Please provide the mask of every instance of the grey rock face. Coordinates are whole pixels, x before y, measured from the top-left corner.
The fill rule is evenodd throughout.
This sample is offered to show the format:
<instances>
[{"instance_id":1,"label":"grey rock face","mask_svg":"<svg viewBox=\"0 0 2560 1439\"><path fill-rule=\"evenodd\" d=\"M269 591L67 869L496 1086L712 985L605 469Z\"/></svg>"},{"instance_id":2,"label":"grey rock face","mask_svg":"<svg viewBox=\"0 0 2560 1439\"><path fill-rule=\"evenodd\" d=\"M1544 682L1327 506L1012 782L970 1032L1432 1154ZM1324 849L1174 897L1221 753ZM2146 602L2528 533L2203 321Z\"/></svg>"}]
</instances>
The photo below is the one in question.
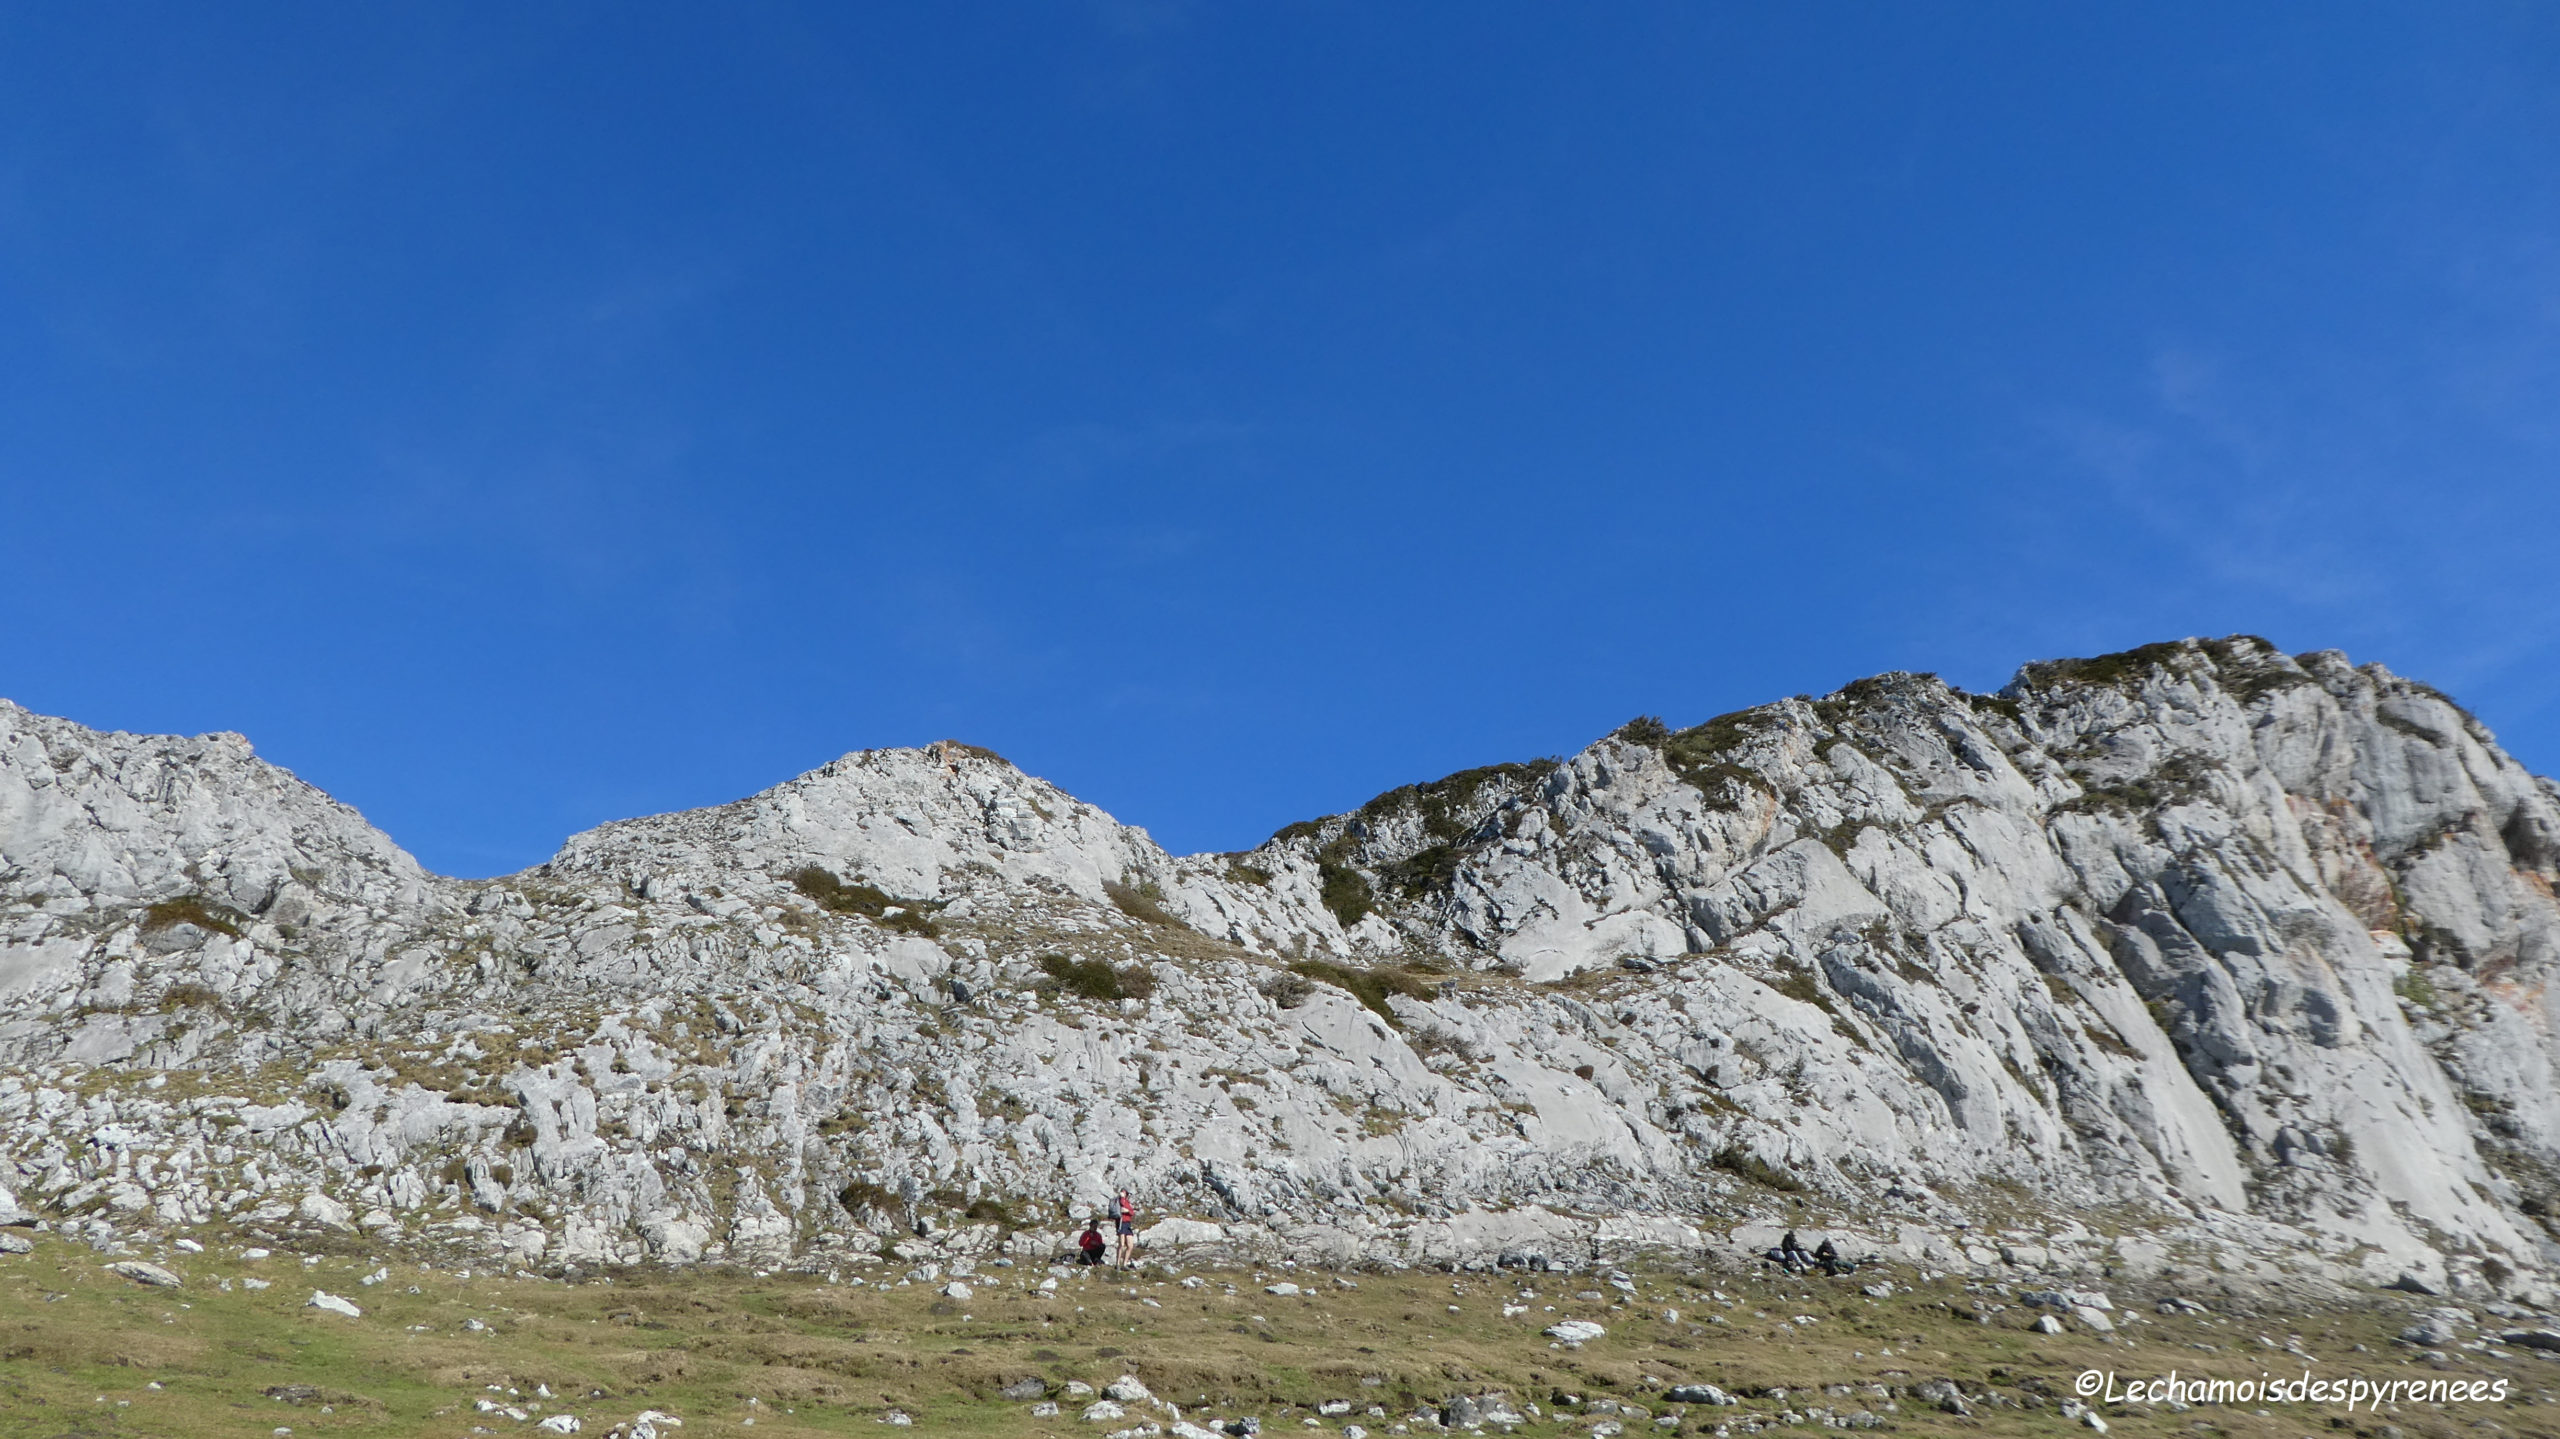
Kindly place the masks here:
<instances>
[{"instance_id":1,"label":"grey rock face","mask_svg":"<svg viewBox=\"0 0 2560 1439\"><path fill-rule=\"evenodd\" d=\"M94 1240L207 1225L329 1229L521 1262L840 1263L886 1249L930 1279L1002 1253L1049 1260L1072 1247L1069 1211L1133 1187L1150 1248L1276 1249L1315 1259L1583 1263L1624 1248L1776 1244L1774 1195L1797 1185L1852 1215L1839 1248L1947 1269L2059 1279L2208 1259L2241 1272L2482 1288L2538 1282L2560 1151L2549 973L2560 950L2560 800L2447 698L2383 670L2233 639L2028 667L1997 697L1897 674L1675 730L1640 720L1565 761L1474 770L1285 831L1250 854L1183 856L968 745L862 752L732 805L600 827L529 873L478 883L432 877L357 816L223 737L108 736L0 704L0 1192ZM2152 1217L2149 1233L2106 1240L2064 1216L2099 1204Z\"/></svg>"},{"instance_id":2,"label":"grey rock face","mask_svg":"<svg viewBox=\"0 0 2560 1439\"><path fill-rule=\"evenodd\" d=\"M182 1287L183 1282L180 1276L161 1266L143 1261L122 1261L106 1266L108 1271L141 1284L157 1287Z\"/></svg>"}]
</instances>

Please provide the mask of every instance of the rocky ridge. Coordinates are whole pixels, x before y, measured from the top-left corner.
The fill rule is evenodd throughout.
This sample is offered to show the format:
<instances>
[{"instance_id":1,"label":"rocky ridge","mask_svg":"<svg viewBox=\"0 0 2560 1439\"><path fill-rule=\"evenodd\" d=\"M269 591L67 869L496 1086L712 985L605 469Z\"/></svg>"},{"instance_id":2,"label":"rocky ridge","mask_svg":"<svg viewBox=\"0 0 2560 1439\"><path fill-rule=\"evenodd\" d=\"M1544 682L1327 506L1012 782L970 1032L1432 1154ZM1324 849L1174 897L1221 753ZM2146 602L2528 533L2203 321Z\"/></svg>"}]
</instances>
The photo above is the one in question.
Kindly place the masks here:
<instances>
[{"instance_id":1,"label":"rocky ridge","mask_svg":"<svg viewBox=\"0 0 2560 1439\"><path fill-rule=\"evenodd\" d=\"M1046 1250L1067 1210L1130 1184L1159 1215L1153 1240L1385 1262L1586 1259L1621 1247L1757 1245L1794 1217L1846 1218L1877 1250L1941 1268L2223 1272L2527 1293L2549 1267L2560 1136L2548 978L2560 940L2560 798L2444 695L2375 667L2235 637L2031 666L1991 697L1899 673L1677 729L1639 719L1568 759L1469 771L1284 831L1249 854L1184 856L970 745L860 752L733 805L601 826L531 872L483 882L431 876L355 813L255 757L241 738L107 735L0 703L0 1205L106 1245L215 1226L505 1257L516 1264L953 1262L1000 1247Z\"/></svg>"}]
</instances>

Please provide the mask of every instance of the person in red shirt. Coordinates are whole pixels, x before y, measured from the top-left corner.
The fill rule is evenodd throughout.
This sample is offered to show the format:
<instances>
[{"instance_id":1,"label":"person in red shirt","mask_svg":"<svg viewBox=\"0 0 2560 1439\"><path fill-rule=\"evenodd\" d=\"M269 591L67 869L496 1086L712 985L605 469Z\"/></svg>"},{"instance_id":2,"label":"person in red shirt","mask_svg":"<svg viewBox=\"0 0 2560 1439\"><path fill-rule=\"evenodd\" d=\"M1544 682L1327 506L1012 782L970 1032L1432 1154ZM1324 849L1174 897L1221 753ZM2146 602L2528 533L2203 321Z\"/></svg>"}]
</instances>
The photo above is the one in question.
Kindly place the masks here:
<instances>
[{"instance_id":1,"label":"person in red shirt","mask_svg":"<svg viewBox=\"0 0 2560 1439\"><path fill-rule=\"evenodd\" d=\"M1119 1266L1125 1268L1134 1264L1135 1211L1133 1200L1125 1188L1118 1193L1114 1214L1117 1237L1116 1259Z\"/></svg>"},{"instance_id":2,"label":"person in red shirt","mask_svg":"<svg viewBox=\"0 0 2560 1439\"><path fill-rule=\"evenodd\" d=\"M1098 1230L1098 1220L1089 1220L1085 1230L1078 1240L1081 1264L1088 1266L1100 1266L1107 1245Z\"/></svg>"}]
</instances>

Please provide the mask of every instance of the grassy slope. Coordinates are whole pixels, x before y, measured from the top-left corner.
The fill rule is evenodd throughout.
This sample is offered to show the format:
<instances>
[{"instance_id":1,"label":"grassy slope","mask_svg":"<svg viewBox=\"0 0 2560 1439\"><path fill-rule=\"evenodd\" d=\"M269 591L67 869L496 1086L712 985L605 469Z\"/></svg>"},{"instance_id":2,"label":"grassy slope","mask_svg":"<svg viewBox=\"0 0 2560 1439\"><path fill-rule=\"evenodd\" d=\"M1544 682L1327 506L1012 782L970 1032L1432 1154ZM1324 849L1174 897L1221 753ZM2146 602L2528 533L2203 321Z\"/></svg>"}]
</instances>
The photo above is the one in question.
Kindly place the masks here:
<instances>
[{"instance_id":1,"label":"grassy slope","mask_svg":"<svg viewBox=\"0 0 2560 1439\"><path fill-rule=\"evenodd\" d=\"M1196 1419L1258 1414L1276 1439L1337 1397L1359 1406L1347 1419L1386 1436L1420 1404L1496 1388L1544 1409L1527 1434L1587 1433L1595 1416L1556 1411L1556 1390L1629 1401L1666 1415L1660 1389L1678 1381L1793 1392L1728 1408L1686 1409L1682 1433L1805 1408L1877 1411L1902 1432L2017 1434L2072 1431L2052 1408L1983 1407L1960 1419L1905 1396L1894 1413L1874 1394L1823 1395L1822 1385L1914 1385L1940 1375L2016 1398L2068 1395L2080 1369L2246 1378L2305 1366L2280 1347L2298 1341L2320 1376L2504 1375L2517 1381L2511 1402L2352 1416L2347 1428L2448 1434L2489 1418L2511 1433L2560 1434L2560 1365L2527 1353L2502 1360L2458 1350L2446 1369L2392 1341L2411 1305L2347 1311L2138 1317L2118 1336L2032 1334L2032 1311L1945 1279L1872 1300L1860 1284L1685 1270L1637 1270L1634 1303L1589 1275L1354 1275L1203 1270L1204 1288L1172 1282L1190 1269L1065 1278L1054 1296L1029 1292L1047 1270L988 1270L965 1302L925 1285L856 1288L798 1275L640 1273L573 1283L457 1274L395 1263L387 1283L361 1286L369 1258L242 1260L234 1244L169 1259L185 1288L152 1289L112 1275L86 1247L45 1239L33 1256L0 1256L0 1435L300 1436L397 1436L536 1431L472 1407L492 1384L530 1396L543 1383L595 1434L649 1406L683 1416L683 1439L728 1435L873 1434L891 1406L915 1415L919 1433L1095 1435L1160 1414L1086 1425L1075 1401L1050 1420L994 1391L1024 1376L1101 1385L1130 1371ZM2329 1428L2332 1408L2117 1415L2116 1433L2299 1435ZM1562 1317L1596 1318L1611 1332L1577 1352L1556 1348L1537 1331ZM315 1287L352 1298L366 1313L353 1320L304 1307ZM327 1392L299 1405L265 1397L267 1388L300 1383ZM1269 1296L1263 1284L1285 1278L1311 1289L1303 1298ZM263 1292L219 1285L255 1273L274 1282ZM1668 1431L1620 1414L1630 1438Z\"/></svg>"}]
</instances>

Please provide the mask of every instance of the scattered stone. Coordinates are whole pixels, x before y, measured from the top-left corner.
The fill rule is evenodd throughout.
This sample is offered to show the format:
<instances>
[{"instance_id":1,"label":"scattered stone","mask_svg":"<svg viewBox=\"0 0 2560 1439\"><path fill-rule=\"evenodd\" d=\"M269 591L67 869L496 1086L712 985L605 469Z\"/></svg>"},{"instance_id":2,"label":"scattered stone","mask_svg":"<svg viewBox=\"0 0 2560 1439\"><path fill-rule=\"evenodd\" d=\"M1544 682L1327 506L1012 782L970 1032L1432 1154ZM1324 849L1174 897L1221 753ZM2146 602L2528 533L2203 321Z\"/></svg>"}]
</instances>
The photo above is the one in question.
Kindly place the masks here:
<instances>
[{"instance_id":1,"label":"scattered stone","mask_svg":"<svg viewBox=\"0 0 2560 1439\"><path fill-rule=\"evenodd\" d=\"M942 1295L955 1300L967 1300L974 1297L974 1290L967 1284L956 1279L945 1284L941 1290Z\"/></svg>"},{"instance_id":2,"label":"scattered stone","mask_svg":"<svg viewBox=\"0 0 2560 1439\"><path fill-rule=\"evenodd\" d=\"M24 1254L31 1253L34 1247L31 1241L19 1235L4 1233L0 1233L0 1253L11 1254Z\"/></svg>"},{"instance_id":3,"label":"scattered stone","mask_svg":"<svg viewBox=\"0 0 2560 1439\"><path fill-rule=\"evenodd\" d=\"M999 1392L1001 1397L1009 1401L1021 1402L1044 1398L1048 1390L1046 1382L1036 1377L1027 1377L1005 1385Z\"/></svg>"},{"instance_id":4,"label":"scattered stone","mask_svg":"<svg viewBox=\"0 0 2560 1439\"><path fill-rule=\"evenodd\" d=\"M1672 1387L1664 1393L1665 1400L1672 1403L1729 1406L1737 1402L1732 1396L1714 1384L1693 1384Z\"/></svg>"},{"instance_id":5,"label":"scattered stone","mask_svg":"<svg viewBox=\"0 0 2560 1439\"><path fill-rule=\"evenodd\" d=\"M2032 1327L2035 1332L2050 1335L2057 1335L2065 1332L2065 1327L2058 1318L2050 1314L2038 1316Z\"/></svg>"},{"instance_id":6,"label":"scattered stone","mask_svg":"<svg viewBox=\"0 0 2560 1439\"><path fill-rule=\"evenodd\" d=\"M1124 1418L1127 1411L1119 1404L1107 1399L1097 1401L1085 1409L1080 1416L1085 1422L1104 1422Z\"/></svg>"},{"instance_id":7,"label":"scattered stone","mask_svg":"<svg viewBox=\"0 0 2560 1439\"><path fill-rule=\"evenodd\" d=\"M565 1413L548 1416L540 1421L536 1427L549 1432L560 1434L576 1434L582 1429L581 1421L576 1417Z\"/></svg>"},{"instance_id":8,"label":"scattered stone","mask_svg":"<svg viewBox=\"0 0 2560 1439\"><path fill-rule=\"evenodd\" d=\"M1030 1411L1032 1417L1039 1418L1055 1417L1060 1411L1059 1406L1055 1401L1043 1401L1033 1405Z\"/></svg>"},{"instance_id":9,"label":"scattered stone","mask_svg":"<svg viewBox=\"0 0 2560 1439\"><path fill-rule=\"evenodd\" d=\"M361 1318L363 1311L349 1300L316 1289L304 1307L319 1309L352 1318Z\"/></svg>"},{"instance_id":10,"label":"scattered stone","mask_svg":"<svg viewBox=\"0 0 2560 1439\"><path fill-rule=\"evenodd\" d=\"M1550 1326L1543 1331L1546 1336L1570 1344L1584 1343L1604 1336L1606 1332L1604 1327L1594 1322L1582 1320L1566 1320Z\"/></svg>"},{"instance_id":11,"label":"scattered stone","mask_svg":"<svg viewBox=\"0 0 2560 1439\"><path fill-rule=\"evenodd\" d=\"M1124 1404L1143 1403L1153 1400L1153 1394L1135 1375L1123 1374L1106 1386L1103 1392L1108 1399Z\"/></svg>"},{"instance_id":12,"label":"scattered stone","mask_svg":"<svg viewBox=\"0 0 2560 1439\"><path fill-rule=\"evenodd\" d=\"M135 1260L115 1262L105 1266L108 1271L142 1284L158 1287L182 1287L182 1279L171 1271L156 1264Z\"/></svg>"},{"instance_id":13,"label":"scattered stone","mask_svg":"<svg viewBox=\"0 0 2560 1439\"><path fill-rule=\"evenodd\" d=\"M1301 1291L1299 1286L1294 1283L1286 1282L1280 1282L1265 1286L1265 1292L1271 1295L1285 1297L1293 1297L1299 1295Z\"/></svg>"},{"instance_id":14,"label":"scattered stone","mask_svg":"<svg viewBox=\"0 0 2560 1439\"><path fill-rule=\"evenodd\" d=\"M2500 1342L2520 1347L2546 1352L2560 1352L2560 1332L2547 1328L2515 1329L2503 1331L2499 1334Z\"/></svg>"}]
</instances>

